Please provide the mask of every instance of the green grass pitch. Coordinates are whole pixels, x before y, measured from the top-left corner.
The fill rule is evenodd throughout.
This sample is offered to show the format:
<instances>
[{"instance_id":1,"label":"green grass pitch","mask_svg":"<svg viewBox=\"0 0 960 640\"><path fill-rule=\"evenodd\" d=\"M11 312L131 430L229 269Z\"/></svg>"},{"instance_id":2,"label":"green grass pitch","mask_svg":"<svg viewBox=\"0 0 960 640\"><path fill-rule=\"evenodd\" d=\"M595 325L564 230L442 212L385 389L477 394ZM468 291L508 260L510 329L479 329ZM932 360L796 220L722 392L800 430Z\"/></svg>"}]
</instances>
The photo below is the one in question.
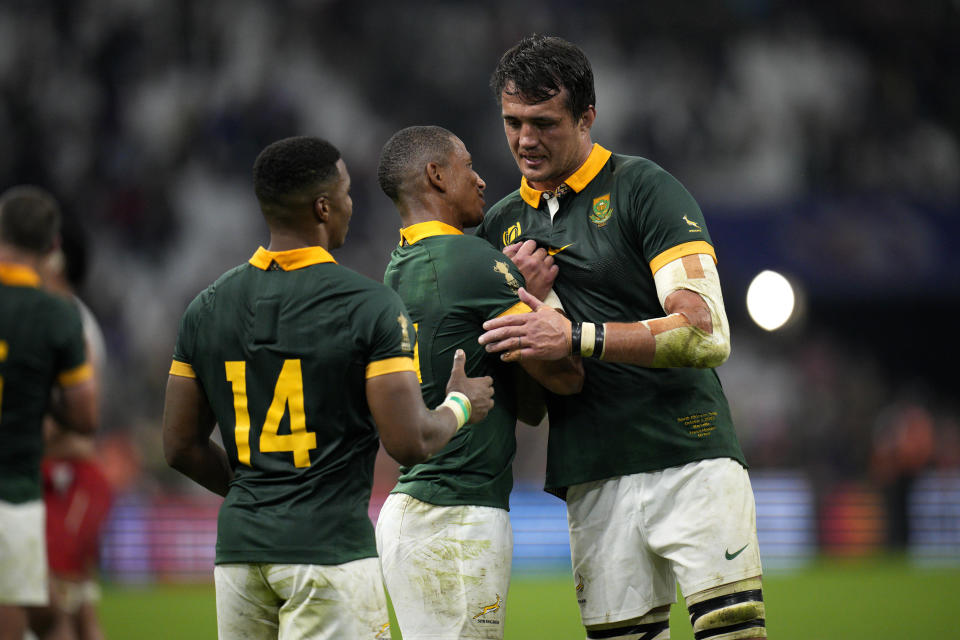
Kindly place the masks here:
<instances>
[{"instance_id":1,"label":"green grass pitch","mask_svg":"<svg viewBox=\"0 0 960 640\"><path fill-rule=\"evenodd\" d=\"M770 573L764 578L769 636L775 640L874 640L910 638L942 639L960 638L960 624L957 620L960 568L918 569L899 559L821 561L808 568L787 573ZM212 585L155 585L139 587L106 584L99 612L109 640L139 639L207 640L216 638L214 595ZM563 574L546 577L516 576L512 582L507 609L505 640L584 639L570 579ZM671 637L675 640L692 640L692 631L681 606L673 607ZM393 639L401 638L395 629Z\"/></svg>"}]
</instances>

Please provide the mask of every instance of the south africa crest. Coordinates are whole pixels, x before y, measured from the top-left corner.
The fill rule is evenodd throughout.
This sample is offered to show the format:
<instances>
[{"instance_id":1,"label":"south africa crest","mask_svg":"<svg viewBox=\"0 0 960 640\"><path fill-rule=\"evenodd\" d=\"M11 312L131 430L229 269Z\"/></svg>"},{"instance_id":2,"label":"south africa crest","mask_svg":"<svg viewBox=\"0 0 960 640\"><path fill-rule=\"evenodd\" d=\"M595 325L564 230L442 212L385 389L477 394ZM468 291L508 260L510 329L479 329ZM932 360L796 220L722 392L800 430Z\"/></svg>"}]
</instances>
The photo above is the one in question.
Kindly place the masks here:
<instances>
[{"instance_id":1,"label":"south africa crest","mask_svg":"<svg viewBox=\"0 0 960 640\"><path fill-rule=\"evenodd\" d=\"M610 193L593 199L592 207L589 216L590 221L602 228L608 221L612 215L613 211L610 198Z\"/></svg>"}]
</instances>

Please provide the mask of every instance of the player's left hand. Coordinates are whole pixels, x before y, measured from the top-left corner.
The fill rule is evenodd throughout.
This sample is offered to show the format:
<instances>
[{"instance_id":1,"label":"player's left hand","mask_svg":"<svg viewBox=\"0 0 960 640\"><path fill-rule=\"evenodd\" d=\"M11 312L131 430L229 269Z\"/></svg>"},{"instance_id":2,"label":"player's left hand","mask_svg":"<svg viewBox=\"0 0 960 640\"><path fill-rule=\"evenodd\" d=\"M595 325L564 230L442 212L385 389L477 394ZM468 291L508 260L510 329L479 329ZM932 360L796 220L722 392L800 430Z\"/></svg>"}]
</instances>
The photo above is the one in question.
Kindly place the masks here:
<instances>
[{"instance_id":1,"label":"player's left hand","mask_svg":"<svg viewBox=\"0 0 960 640\"><path fill-rule=\"evenodd\" d=\"M515 243L504 247L503 254L509 258L517 266L524 278L527 290L541 301L551 289L559 271L554 259L543 247L538 247L534 240L527 240L521 243Z\"/></svg>"},{"instance_id":2,"label":"player's left hand","mask_svg":"<svg viewBox=\"0 0 960 640\"><path fill-rule=\"evenodd\" d=\"M486 321L483 325L485 332L478 338L479 344L484 345L487 352L502 352L501 359L508 362L518 361L523 359L558 360L571 354L571 323L567 318L529 293L522 287L517 291L521 301L531 307L532 313L516 314L502 316Z\"/></svg>"}]
</instances>

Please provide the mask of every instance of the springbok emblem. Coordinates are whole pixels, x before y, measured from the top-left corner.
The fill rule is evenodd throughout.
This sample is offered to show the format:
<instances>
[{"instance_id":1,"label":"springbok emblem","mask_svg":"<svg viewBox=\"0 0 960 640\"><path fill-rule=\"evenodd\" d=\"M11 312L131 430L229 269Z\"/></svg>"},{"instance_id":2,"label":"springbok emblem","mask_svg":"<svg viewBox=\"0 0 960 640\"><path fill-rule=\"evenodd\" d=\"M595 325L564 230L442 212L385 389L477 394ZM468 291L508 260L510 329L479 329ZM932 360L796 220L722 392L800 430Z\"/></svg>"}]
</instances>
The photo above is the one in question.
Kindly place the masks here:
<instances>
[{"instance_id":1,"label":"springbok emblem","mask_svg":"<svg viewBox=\"0 0 960 640\"><path fill-rule=\"evenodd\" d=\"M689 219L685 213L682 218L691 228L690 232L700 231L701 229L700 225L696 222Z\"/></svg>"},{"instance_id":2,"label":"springbok emblem","mask_svg":"<svg viewBox=\"0 0 960 640\"><path fill-rule=\"evenodd\" d=\"M489 613L494 612L500 609L502 602L501 597L496 593L496 602L490 605L484 606L480 612L473 617L474 621L475 620Z\"/></svg>"}]
</instances>

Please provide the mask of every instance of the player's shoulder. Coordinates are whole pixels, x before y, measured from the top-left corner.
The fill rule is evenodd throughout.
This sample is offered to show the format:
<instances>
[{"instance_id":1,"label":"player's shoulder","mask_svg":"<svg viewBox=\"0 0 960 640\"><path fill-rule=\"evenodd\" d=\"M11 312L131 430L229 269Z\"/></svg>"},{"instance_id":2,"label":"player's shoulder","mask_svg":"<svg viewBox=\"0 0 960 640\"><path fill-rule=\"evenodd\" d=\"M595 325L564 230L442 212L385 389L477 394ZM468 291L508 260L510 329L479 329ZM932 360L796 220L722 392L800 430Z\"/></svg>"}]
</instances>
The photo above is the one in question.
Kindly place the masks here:
<instances>
[{"instance_id":1,"label":"player's shoulder","mask_svg":"<svg viewBox=\"0 0 960 640\"><path fill-rule=\"evenodd\" d=\"M382 282L373 279L361 273L347 267L337 264L328 265L335 276L330 286L337 288L341 294L354 298L359 303L369 304L373 303L379 306L389 306L397 304L400 299L394 290Z\"/></svg>"},{"instance_id":2,"label":"player's shoulder","mask_svg":"<svg viewBox=\"0 0 960 640\"><path fill-rule=\"evenodd\" d=\"M665 175L670 175L664 168L652 160L644 157L622 154L612 154L610 160L610 166L615 175L630 177L654 178Z\"/></svg>"},{"instance_id":3,"label":"player's shoulder","mask_svg":"<svg viewBox=\"0 0 960 640\"><path fill-rule=\"evenodd\" d=\"M499 218L507 214L512 210L525 204L520 194L520 190L516 189L502 198L487 210L484 216L484 223L496 221Z\"/></svg>"}]
</instances>

